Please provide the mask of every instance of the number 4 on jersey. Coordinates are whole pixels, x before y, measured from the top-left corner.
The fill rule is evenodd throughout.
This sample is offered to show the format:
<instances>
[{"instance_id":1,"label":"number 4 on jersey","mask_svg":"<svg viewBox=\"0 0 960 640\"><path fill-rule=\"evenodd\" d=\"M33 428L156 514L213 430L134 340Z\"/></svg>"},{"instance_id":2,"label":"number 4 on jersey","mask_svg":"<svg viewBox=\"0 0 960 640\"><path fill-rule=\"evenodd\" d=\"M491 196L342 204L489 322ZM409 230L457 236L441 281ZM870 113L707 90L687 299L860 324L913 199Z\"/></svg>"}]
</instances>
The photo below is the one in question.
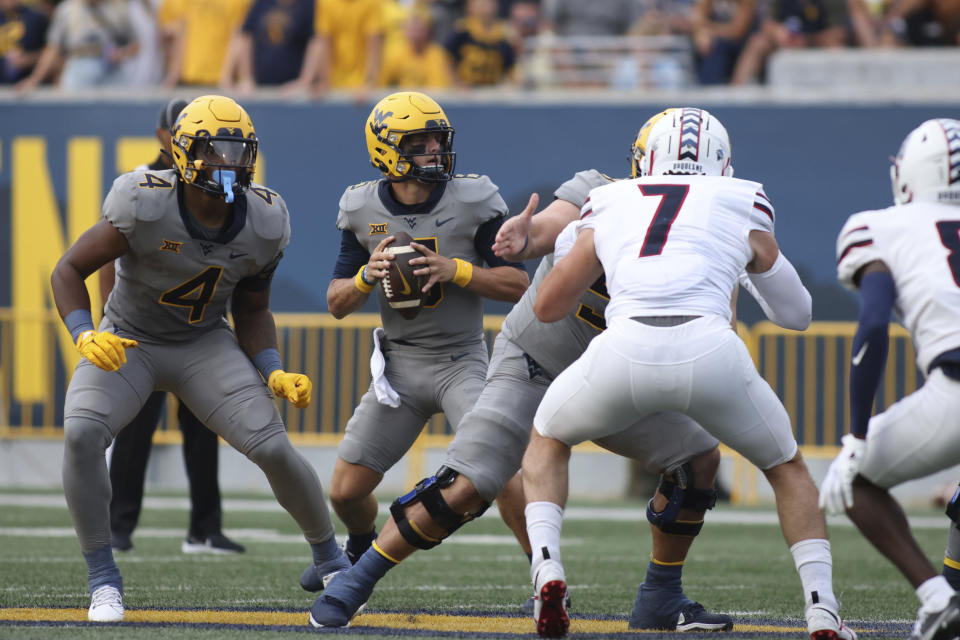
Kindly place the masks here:
<instances>
[{"instance_id":1,"label":"number 4 on jersey","mask_svg":"<svg viewBox=\"0 0 960 640\"><path fill-rule=\"evenodd\" d=\"M217 284L223 272L222 267L210 266L194 277L166 291L160 298L160 302L167 305L186 308L190 309L189 322L193 324L199 322L203 319L205 308L213 297Z\"/></svg>"}]
</instances>

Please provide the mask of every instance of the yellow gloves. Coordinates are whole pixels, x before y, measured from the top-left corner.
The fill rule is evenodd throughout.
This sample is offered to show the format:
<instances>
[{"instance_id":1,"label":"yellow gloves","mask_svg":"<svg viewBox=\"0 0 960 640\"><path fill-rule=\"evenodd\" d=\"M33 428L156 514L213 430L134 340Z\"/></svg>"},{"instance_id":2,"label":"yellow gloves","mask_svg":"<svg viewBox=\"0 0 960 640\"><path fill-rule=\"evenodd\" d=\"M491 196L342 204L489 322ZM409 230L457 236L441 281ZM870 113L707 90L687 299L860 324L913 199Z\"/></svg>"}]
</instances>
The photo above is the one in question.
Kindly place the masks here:
<instances>
[{"instance_id":1,"label":"yellow gloves","mask_svg":"<svg viewBox=\"0 0 960 640\"><path fill-rule=\"evenodd\" d=\"M305 408L309 405L311 398L312 384L309 378L304 374L290 373L278 369L269 374L268 385L272 392L277 396L285 398L298 408Z\"/></svg>"},{"instance_id":2,"label":"yellow gloves","mask_svg":"<svg viewBox=\"0 0 960 640\"><path fill-rule=\"evenodd\" d=\"M76 342L76 346L81 355L103 370L110 372L118 370L126 361L125 348L133 348L138 346L138 342L134 340L120 337L109 332L99 332L92 330L88 330L79 335Z\"/></svg>"}]
</instances>

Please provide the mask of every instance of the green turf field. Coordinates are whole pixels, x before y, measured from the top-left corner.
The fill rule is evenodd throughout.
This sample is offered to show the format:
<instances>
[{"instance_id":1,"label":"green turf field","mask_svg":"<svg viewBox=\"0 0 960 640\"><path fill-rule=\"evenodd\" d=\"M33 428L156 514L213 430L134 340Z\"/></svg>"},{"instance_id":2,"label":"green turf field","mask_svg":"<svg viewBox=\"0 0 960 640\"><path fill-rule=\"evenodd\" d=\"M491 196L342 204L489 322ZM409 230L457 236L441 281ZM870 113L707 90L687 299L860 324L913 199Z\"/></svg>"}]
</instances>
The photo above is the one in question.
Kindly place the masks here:
<instances>
[{"instance_id":1,"label":"green turf field","mask_svg":"<svg viewBox=\"0 0 960 640\"><path fill-rule=\"evenodd\" d=\"M301 590L296 580L309 561L309 552L292 520L265 496L225 500L225 526L228 533L247 546L247 553L237 556L184 555L179 549L187 522L186 499L149 498L134 539L134 551L116 556L124 578L128 622L110 626L87 624L86 570L61 495L0 492L0 638L60 638L67 626L70 638L276 638L282 634L315 632L305 624L313 596ZM386 576L352 629L324 632L339 637L536 637L532 621L514 614L531 592L526 560L497 516L487 514L432 551L418 553ZM708 524L694 546L685 568L684 583L688 596L735 617L736 627L727 637L805 637L798 576L771 511L741 511L722 504L708 516ZM641 502L573 506L564 522L564 562L573 600L571 637L634 637L645 634L626 633L626 619L647 564L650 540ZM848 524L831 525L836 590L843 600L843 614L864 639L906 637L918 605L910 587ZM918 514L916 534L936 566L940 564L948 520L934 512Z\"/></svg>"}]
</instances>

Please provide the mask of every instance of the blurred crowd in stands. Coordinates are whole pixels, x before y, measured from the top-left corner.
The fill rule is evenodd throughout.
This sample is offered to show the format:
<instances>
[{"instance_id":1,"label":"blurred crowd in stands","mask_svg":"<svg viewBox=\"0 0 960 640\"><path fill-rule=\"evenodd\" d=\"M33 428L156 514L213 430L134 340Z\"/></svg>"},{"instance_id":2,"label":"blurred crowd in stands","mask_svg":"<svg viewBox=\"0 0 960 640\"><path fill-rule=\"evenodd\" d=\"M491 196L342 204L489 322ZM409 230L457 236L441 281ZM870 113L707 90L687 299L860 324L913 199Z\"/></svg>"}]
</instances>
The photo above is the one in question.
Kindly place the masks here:
<instances>
[{"instance_id":1,"label":"blurred crowd in stands","mask_svg":"<svg viewBox=\"0 0 960 640\"><path fill-rule=\"evenodd\" d=\"M690 58L691 84L707 85L764 83L765 62L777 50L791 48L960 46L960 0L0 0L0 82L24 93L46 83L67 90L95 87L139 87L216 86L240 96L261 86L318 98L330 90L348 90L360 102L379 87L419 88L432 90L496 85L533 88L537 71L565 56L575 64L597 52L614 57L680 43ZM589 77L563 76L559 86L589 86ZM610 42L642 43L619 52Z\"/></svg>"}]
</instances>

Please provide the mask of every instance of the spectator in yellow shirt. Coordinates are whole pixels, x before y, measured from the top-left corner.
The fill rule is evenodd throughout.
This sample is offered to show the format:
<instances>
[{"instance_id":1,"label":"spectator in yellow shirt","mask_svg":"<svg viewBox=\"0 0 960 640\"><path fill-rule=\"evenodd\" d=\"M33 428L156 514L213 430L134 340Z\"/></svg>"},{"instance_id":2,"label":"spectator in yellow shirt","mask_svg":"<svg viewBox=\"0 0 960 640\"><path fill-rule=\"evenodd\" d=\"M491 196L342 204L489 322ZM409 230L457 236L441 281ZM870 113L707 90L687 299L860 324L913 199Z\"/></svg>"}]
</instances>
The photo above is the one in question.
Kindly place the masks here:
<instances>
[{"instance_id":1,"label":"spectator in yellow shirt","mask_svg":"<svg viewBox=\"0 0 960 640\"><path fill-rule=\"evenodd\" d=\"M411 89L443 89L451 86L450 61L448 52L432 39L430 13L424 10L413 10L405 21L403 36L391 38L386 45L380 77L380 86L397 87Z\"/></svg>"},{"instance_id":2,"label":"spectator in yellow shirt","mask_svg":"<svg viewBox=\"0 0 960 640\"><path fill-rule=\"evenodd\" d=\"M346 89L355 91L357 102L362 102L378 80L383 46L383 9L381 0L316 0L314 32L303 69L297 83L298 88L311 90L317 95L321 95L329 89Z\"/></svg>"},{"instance_id":3,"label":"spectator in yellow shirt","mask_svg":"<svg viewBox=\"0 0 960 640\"><path fill-rule=\"evenodd\" d=\"M231 40L242 24L250 4L250 0L164 0L160 10L158 18L165 35L169 39L170 55L163 86L173 87L179 84L214 86L227 83L222 75Z\"/></svg>"}]
</instances>

